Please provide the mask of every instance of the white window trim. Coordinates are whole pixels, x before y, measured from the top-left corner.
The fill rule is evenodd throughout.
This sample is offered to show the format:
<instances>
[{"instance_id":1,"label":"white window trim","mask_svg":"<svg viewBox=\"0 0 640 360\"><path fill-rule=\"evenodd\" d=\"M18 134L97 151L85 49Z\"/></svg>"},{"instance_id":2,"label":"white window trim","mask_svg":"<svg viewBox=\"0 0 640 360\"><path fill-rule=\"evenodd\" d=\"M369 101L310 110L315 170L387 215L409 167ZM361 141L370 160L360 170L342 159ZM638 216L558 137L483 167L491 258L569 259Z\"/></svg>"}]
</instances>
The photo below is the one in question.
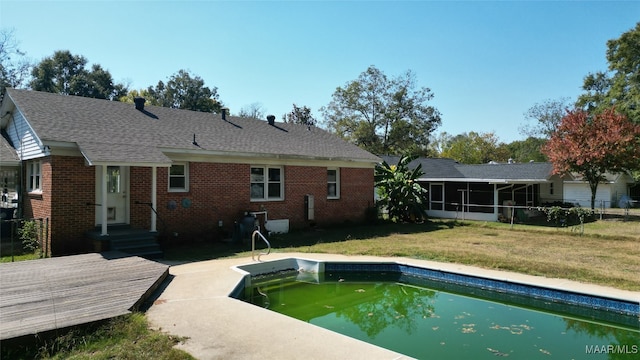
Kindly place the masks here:
<instances>
[{"instance_id":1,"label":"white window trim","mask_svg":"<svg viewBox=\"0 0 640 360\"><path fill-rule=\"evenodd\" d=\"M264 171L264 178L263 182L264 188L264 198L252 198L250 189L250 202L283 201L284 199L284 185L285 181L284 174L284 166L262 165L250 165L250 169L253 168L262 168ZM269 183L268 178L268 173L269 169L280 169L280 192L281 196L277 198L268 198L268 187ZM250 179L249 187L253 183Z\"/></svg>"},{"instance_id":2,"label":"white window trim","mask_svg":"<svg viewBox=\"0 0 640 360\"><path fill-rule=\"evenodd\" d=\"M331 168L327 168L327 172L330 170L335 170L336 172L336 179L335 183L336 187L336 195L334 196L330 196L327 192L327 199L340 199L341 192L340 191L341 186L340 185L341 181L340 180L340 168L336 168L330 167ZM330 183L327 177L327 184L329 184Z\"/></svg>"},{"instance_id":3,"label":"white window trim","mask_svg":"<svg viewBox=\"0 0 640 360\"><path fill-rule=\"evenodd\" d=\"M171 165L180 165L184 166L185 175L184 173L185 180L185 184L184 188L172 188L171 185L171 170L170 166L168 169L167 180L167 184L168 192L188 192L189 190L189 163L187 162L175 162Z\"/></svg>"},{"instance_id":4,"label":"white window trim","mask_svg":"<svg viewBox=\"0 0 640 360\"><path fill-rule=\"evenodd\" d=\"M28 192L31 193L42 193L42 162L38 160L33 161L29 161L27 166ZM34 186L34 179L32 179L32 175L38 178L38 187ZM34 175L33 170L33 166L37 163L38 170L36 175Z\"/></svg>"}]
</instances>

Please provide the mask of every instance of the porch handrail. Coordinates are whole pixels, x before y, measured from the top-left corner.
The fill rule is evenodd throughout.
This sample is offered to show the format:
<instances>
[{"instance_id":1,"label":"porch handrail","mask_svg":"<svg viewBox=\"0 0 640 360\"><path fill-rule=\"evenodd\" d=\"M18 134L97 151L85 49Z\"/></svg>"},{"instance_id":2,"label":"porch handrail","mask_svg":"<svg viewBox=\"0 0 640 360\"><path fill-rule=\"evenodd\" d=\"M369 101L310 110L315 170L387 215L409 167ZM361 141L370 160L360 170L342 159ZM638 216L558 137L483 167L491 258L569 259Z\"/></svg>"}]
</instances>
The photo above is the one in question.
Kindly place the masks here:
<instances>
[{"instance_id":1,"label":"porch handrail","mask_svg":"<svg viewBox=\"0 0 640 360\"><path fill-rule=\"evenodd\" d=\"M164 232L166 233L167 228L167 224L166 223L161 217L157 211L153 206L153 203L149 202L145 202L137 201L138 200L134 201L135 204L146 205L150 207L152 211L156 214L156 218L162 223Z\"/></svg>"}]
</instances>

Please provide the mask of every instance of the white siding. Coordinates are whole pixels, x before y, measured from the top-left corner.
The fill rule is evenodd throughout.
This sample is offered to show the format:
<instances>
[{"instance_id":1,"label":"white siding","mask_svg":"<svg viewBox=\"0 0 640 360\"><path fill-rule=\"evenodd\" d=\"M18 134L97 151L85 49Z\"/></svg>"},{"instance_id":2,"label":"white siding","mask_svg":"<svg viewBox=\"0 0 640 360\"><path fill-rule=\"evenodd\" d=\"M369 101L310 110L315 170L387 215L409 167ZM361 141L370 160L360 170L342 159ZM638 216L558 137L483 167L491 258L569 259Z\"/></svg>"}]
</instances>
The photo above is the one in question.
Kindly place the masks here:
<instances>
[{"instance_id":1,"label":"white siding","mask_svg":"<svg viewBox=\"0 0 640 360\"><path fill-rule=\"evenodd\" d=\"M428 210L427 213L428 216L434 218L440 218L464 220L490 221L498 221L497 215L493 213L487 213L465 212L466 213L452 211L436 210Z\"/></svg>"},{"instance_id":2,"label":"white siding","mask_svg":"<svg viewBox=\"0 0 640 360\"><path fill-rule=\"evenodd\" d=\"M563 201L563 181L558 175L554 175L549 178L549 183L540 183L540 191L539 196L542 203L548 202ZM553 189L553 193L551 193L551 189Z\"/></svg>"},{"instance_id":3,"label":"white siding","mask_svg":"<svg viewBox=\"0 0 640 360\"><path fill-rule=\"evenodd\" d=\"M6 131L18 154L21 160L26 160L45 156L41 143L33 130L29 125L20 111L17 111L8 125Z\"/></svg>"},{"instance_id":4,"label":"white siding","mask_svg":"<svg viewBox=\"0 0 640 360\"><path fill-rule=\"evenodd\" d=\"M564 202L573 203L583 207L591 207L591 191L589 185L586 183L564 183L563 190L563 194ZM595 207L598 208L601 206L601 201L604 201L605 208L611 208L611 184L599 184L596 193Z\"/></svg>"}]
</instances>

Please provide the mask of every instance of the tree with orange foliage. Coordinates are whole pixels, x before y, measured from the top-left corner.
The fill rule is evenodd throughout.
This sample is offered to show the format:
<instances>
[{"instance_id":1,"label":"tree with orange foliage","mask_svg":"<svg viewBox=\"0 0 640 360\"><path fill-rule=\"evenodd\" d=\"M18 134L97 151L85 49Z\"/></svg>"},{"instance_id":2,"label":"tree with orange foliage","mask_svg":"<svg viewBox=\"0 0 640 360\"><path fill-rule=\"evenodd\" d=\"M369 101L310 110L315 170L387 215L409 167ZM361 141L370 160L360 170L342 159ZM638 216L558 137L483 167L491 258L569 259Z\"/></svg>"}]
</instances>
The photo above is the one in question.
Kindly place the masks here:
<instances>
[{"instance_id":1,"label":"tree with orange foliage","mask_svg":"<svg viewBox=\"0 0 640 360\"><path fill-rule=\"evenodd\" d=\"M624 115L617 112L611 108L599 113L593 114L580 109L568 110L558 127L544 147L543 151L553 165L555 174L564 174L568 172L576 172L583 176L589 184L591 192L591 209L595 208L595 198L598 184L603 181L605 173L617 173L640 169L640 124L634 124Z\"/></svg>"}]
</instances>

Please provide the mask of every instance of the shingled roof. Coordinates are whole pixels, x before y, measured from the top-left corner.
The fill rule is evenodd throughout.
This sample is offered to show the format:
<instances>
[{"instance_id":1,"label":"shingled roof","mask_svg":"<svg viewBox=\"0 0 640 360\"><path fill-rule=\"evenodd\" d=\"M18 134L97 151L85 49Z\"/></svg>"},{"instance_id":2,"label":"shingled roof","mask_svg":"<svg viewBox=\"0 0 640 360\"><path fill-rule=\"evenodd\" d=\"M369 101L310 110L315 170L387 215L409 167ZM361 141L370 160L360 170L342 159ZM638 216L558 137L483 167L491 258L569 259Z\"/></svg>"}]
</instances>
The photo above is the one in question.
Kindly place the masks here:
<instances>
[{"instance_id":1,"label":"shingled roof","mask_svg":"<svg viewBox=\"0 0 640 360\"><path fill-rule=\"evenodd\" d=\"M19 165L19 158L15 149L5 137L3 133L0 137L0 164L3 165L15 166Z\"/></svg>"},{"instance_id":2,"label":"shingled roof","mask_svg":"<svg viewBox=\"0 0 640 360\"><path fill-rule=\"evenodd\" d=\"M425 174L421 177L436 178L465 178L464 174L458 170L456 166L461 164L454 160L447 158L427 158L421 157L414 160L409 164L409 168L414 169L420 164L422 165L422 170ZM390 165L397 164L400 159L400 156L379 156Z\"/></svg>"},{"instance_id":3,"label":"shingled roof","mask_svg":"<svg viewBox=\"0 0 640 360\"><path fill-rule=\"evenodd\" d=\"M267 121L229 116L225 120L218 114L151 106L145 106L143 110L138 110L130 103L15 89L8 89L5 99L10 98L29 123L42 143L53 142L75 143L90 164L121 162L133 164L170 164L167 153L182 153L258 157L271 157L350 161L372 163L379 163L379 158L356 146L348 143L320 128L279 122L270 125Z\"/></svg>"},{"instance_id":4,"label":"shingled roof","mask_svg":"<svg viewBox=\"0 0 640 360\"><path fill-rule=\"evenodd\" d=\"M424 173L419 180L424 181L453 181L476 182L503 183L525 183L546 182L552 174L552 164L539 162L500 164L479 164L475 165L467 164L461 164L452 159L442 158L417 158L409 164L409 168L414 168L421 164ZM390 164L397 164L399 157L395 156L380 156L383 160Z\"/></svg>"}]
</instances>

